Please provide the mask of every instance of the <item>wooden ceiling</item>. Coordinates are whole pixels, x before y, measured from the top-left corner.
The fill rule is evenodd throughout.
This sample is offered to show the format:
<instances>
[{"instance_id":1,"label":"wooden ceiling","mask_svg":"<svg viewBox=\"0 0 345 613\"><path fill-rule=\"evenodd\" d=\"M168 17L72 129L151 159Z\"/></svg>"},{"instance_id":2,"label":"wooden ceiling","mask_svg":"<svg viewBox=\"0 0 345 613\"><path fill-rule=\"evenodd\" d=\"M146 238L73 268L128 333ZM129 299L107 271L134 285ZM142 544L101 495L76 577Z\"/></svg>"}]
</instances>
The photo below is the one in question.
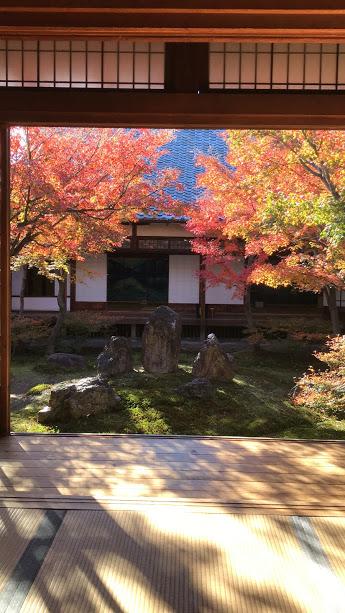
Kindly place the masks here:
<instances>
[{"instance_id":1,"label":"wooden ceiling","mask_svg":"<svg viewBox=\"0 0 345 613\"><path fill-rule=\"evenodd\" d=\"M0 35L21 37L26 36L67 37L117 37L127 39L145 38L151 40L186 41L220 41L229 40L252 41L345 41L345 0L264 0L164 0L93 0L89 1L71 0L24 0L14 3L9 0L2 0L0 8Z\"/></svg>"}]
</instances>

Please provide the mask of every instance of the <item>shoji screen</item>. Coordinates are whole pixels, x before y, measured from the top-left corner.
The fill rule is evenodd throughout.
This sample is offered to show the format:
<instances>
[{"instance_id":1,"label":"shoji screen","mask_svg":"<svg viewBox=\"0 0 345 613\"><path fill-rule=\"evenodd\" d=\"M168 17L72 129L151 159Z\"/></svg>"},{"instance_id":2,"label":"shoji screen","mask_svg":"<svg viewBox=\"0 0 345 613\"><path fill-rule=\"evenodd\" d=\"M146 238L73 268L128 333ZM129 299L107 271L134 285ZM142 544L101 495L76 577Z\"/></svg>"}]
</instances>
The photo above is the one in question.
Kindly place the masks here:
<instances>
[{"instance_id":1,"label":"shoji screen","mask_svg":"<svg viewBox=\"0 0 345 613\"><path fill-rule=\"evenodd\" d=\"M164 89L164 43L120 42L113 40L74 40L70 41L28 40L0 40L0 86L29 87L107 88L140 89Z\"/></svg>"},{"instance_id":2,"label":"shoji screen","mask_svg":"<svg viewBox=\"0 0 345 613\"><path fill-rule=\"evenodd\" d=\"M318 44L288 43L282 44L260 43L215 43L210 45L209 63L210 71L210 89L231 89L240 90L244 89L273 90L345 90L345 44Z\"/></svg>"}]
</instances>

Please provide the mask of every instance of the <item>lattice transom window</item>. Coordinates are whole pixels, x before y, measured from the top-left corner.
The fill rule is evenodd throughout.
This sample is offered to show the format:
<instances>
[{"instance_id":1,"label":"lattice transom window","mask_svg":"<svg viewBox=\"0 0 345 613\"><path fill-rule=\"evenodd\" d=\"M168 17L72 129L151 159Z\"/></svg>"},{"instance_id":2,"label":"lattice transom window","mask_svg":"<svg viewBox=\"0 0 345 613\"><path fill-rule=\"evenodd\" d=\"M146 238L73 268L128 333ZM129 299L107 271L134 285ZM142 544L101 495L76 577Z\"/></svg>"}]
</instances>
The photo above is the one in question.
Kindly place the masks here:
<instances>
[{"instance_id":1,"label":"lattice transom window","mask_svg":"<svg viewBox=\"0 0 345 613\"><path fill-rule=\"evenodd\" d=\"M190 250L190 240L187 238L139 238L138 243L139 249L154 250L167 250L165 249L180 251L186 251Z\"/></svg>"},{"instance_id":2,"label":"lattice transom window","mask_svg":"<svg viewBox=\"0 0 345 613\"><path fill-rule=\"evenodd\" d=\"M277 43L212 43L210 47L209 63L210 73L210 89L258 89L319 90L345 90L345 44Z\"/></svg>"},{"instance_id":3,"label":"lattice transom window","mask_svg":"<svg viewBox=\"0 0 345 613\"><path fill-rule=\"evenodd\" d=\"M138 246L139 244L139 248L144 249L169 249L169 240L167 239L146 238L144 239L139 239Z\"/></svg>"},{"instance_id":4,"label":"lattice transom window","mask_svg":"<svg viewBox=\"0 0 345 613\"><path fill-rule=\"evenodd\" d=\"M164 89L164 43L103 41L97 40L50 41L46 40L0 40L0 86L27 87L46 87L132 89Z\"/></svg>"}]
</instances>

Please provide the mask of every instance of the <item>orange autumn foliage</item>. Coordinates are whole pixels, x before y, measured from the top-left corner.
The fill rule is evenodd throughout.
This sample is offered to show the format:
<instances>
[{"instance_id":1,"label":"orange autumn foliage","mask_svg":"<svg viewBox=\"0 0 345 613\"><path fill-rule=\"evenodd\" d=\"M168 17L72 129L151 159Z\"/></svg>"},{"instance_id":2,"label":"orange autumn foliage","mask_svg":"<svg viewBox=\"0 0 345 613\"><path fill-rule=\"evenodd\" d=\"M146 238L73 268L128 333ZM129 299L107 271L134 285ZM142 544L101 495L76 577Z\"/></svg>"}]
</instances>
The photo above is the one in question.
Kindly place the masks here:
<instances>
[{"instance_id":1,"label":"orange autumn foliage","mask_svg":"<svg viewBox=\"0 0 345 613\"><path fill-rule=\"evenodd\" d=\"M319 370L311 368L297 381L293 395L293 401L296 406L305 406L312 409L317 410L322 414L333 415L341 419L345 417L345 336L337 336L327 341L325 350L321 352L315 352L315 357L322 363L327 365L327 369Z\"/></svg>"},{"instance_id":2,"label":"orange autumn foliage","mask_svg":"<svg viewBox=\"0 0 345 613\"><path fill-rule=\"evenodd\" d=\"M200 156L199 163L205 171L199 175L199 185L205 189L197 207L187 210L190 217L188 226L195 236L194 249L205 257L209 272L204 273L212 282L222 282L229 286L235 284L241 293L252 284L265 284L272 287L293 286L302 291L319 291L328 287L341 290L345 285L345 131L312 131L291 130L283 131L231 130L225 133L228 148L227 165L213 156ZM233 265L241 260L244 266ZM213 264L219 264L216 272Z\"/></svg>"},{"instance_id":3,"label":"orange autumn foliage","mask_svg":"<svg viewBox=\"0 0 345 613\"><path fill-rule=\"evenodd\" d=\"M129 230L121 222L134 219L136 212L144 210L153 204L167 206L169 199L164 188L176 179L176 173L168 171L157 172L157 163L163 152L163 146L172 138L171 130L148 130L31 127L13 129L11 133L11 253L13 265L18 267L24 263L36 266L48 275L61 266L69 259L81 259L87 254L103 252L120 245Z\"/></svg>"}]
</instances>

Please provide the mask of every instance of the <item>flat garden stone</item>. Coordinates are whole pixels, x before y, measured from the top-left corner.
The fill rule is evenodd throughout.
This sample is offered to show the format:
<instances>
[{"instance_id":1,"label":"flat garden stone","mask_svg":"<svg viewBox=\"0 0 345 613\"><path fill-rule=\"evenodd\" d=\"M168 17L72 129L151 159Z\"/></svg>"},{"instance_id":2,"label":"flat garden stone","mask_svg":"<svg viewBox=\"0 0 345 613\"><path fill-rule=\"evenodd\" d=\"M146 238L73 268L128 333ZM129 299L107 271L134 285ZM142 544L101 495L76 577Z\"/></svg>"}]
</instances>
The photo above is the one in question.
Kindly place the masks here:
<instances>
[{"instance_id":1,"label":"flat garden stone","mask_svg":"<svg viewBox=\"0 0 345 613\"><path fill-rule=\"evenodd\" d=\"M187 398L198 399L205 399L209 398L213 396L214 390L212 385L208 379L202 378L196 378L191 381L179 387L177 391L178 393Z\"/></svg>"},{"instance_id":2,"label":"flat garden stone","mask_svg":"<svg viewBox=\"0 0 345 613\"><path fill-rule=\"evenodd\" d=\"M168 306L159 306L154 310L145 326L142 339L142 356L144 369L149 373L158 374L171 373L176 371L178 366L178 362L181 346L181 332L182 328L180 316Z\"/></svg>"},{"instance_id":3,"label":"flat garden stone","mask_svg":"<svg viewBox=\"0 0 345 613\"><path fill-rule=\"evenodd\" d=\"M113 336L105 347L102 353L97 357L97 370L100 378L105 380L115 376L128 373L133 370L133 362L131 345L128 338L119 336Z\"/></svg>"},{"instance_id":4,"label":"flat garden stone","mask_svg":"<svg viewBox=\"0 0 345 613\"><path fill-rule=\"evenodd\" d=\"M232 380L234 375L233 364L233 357L223 350L216 336L213 333L208 336L194 361L192 372L193 376L197 378L204 378L209 380L228 381Z\"/></svg>"},{"instance_id":5,"label":"flat garden stone","mask_svg":"<svg viewBox=\"0 0 345 613\"><path fill-rule=\"evenodd\" d=\"M60 383L52 387L49 402L49 406L39 411L37 419L41 423L59 423L77 419L85 416L116 411L121 400L110 385L96 377L89 377L78 380Z\"/></svg>"}]
</instances>

